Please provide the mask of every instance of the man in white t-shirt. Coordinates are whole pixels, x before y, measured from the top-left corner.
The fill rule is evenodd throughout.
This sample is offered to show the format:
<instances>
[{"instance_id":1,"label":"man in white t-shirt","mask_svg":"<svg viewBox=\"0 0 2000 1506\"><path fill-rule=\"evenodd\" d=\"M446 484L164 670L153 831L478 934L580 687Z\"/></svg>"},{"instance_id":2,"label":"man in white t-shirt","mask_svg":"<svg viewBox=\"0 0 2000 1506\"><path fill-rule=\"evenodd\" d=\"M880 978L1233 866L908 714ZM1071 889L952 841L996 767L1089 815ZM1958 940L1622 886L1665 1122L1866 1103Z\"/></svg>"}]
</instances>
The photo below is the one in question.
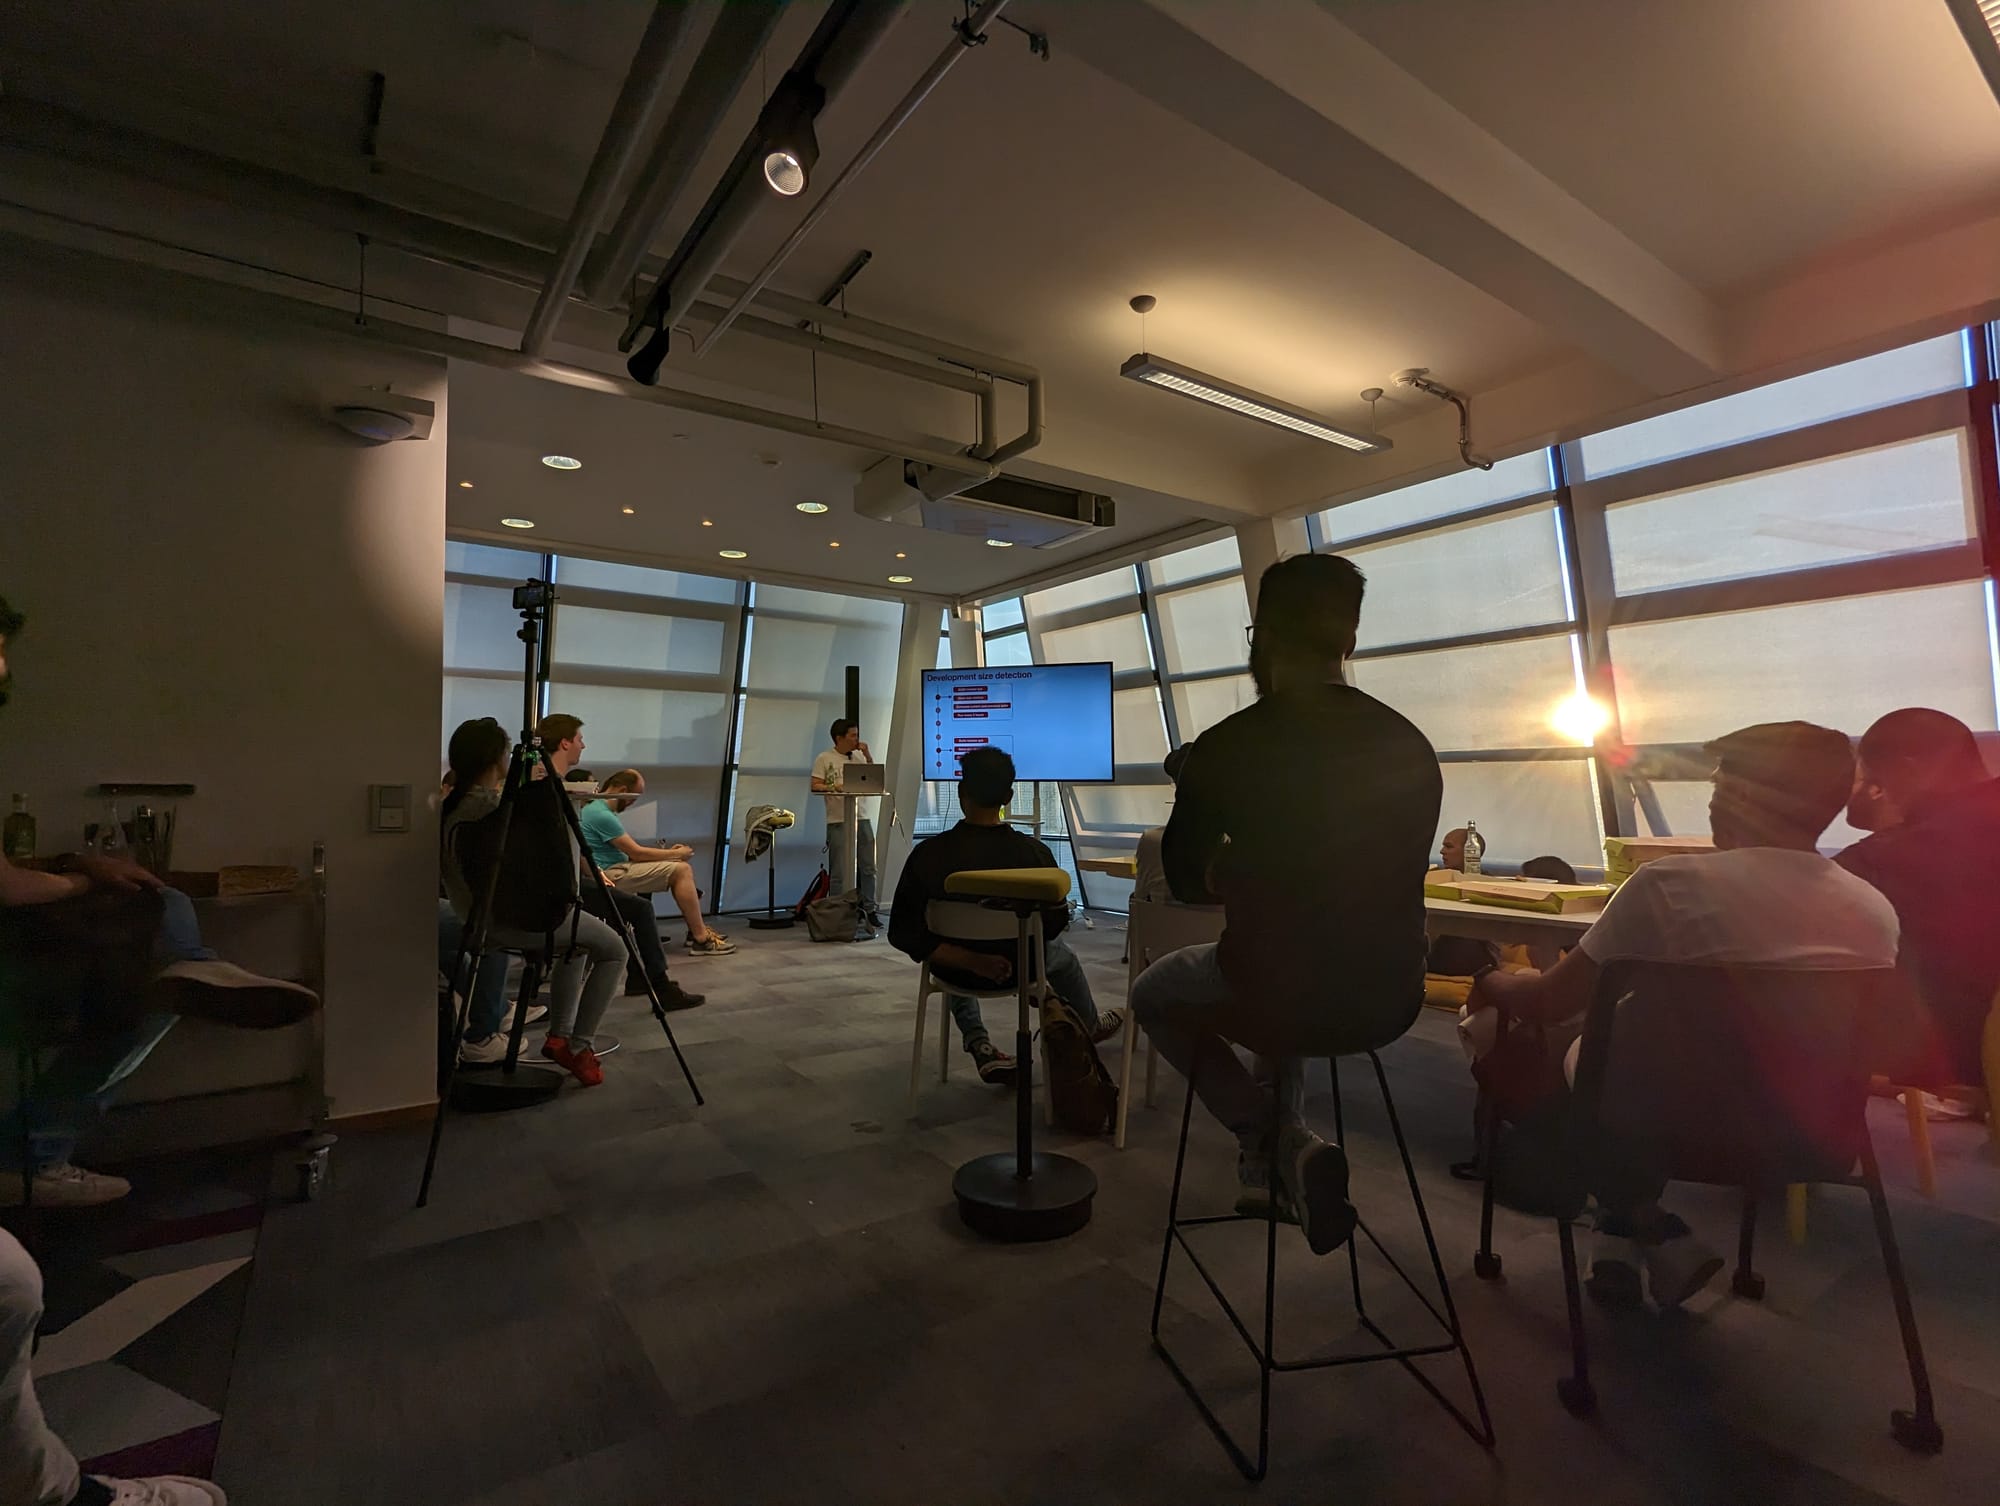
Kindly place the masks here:
<instances>
[{"instance_id":1,"label":"man in white t-shirt","mask_svg":"<svg viewBox=\"0 0 2000 1506\"><path fill-rule=\"evenodd\" d=\"M1899 948L1896 912L1878 891L1817 852L1817 838L1845 806L1853 783L1853 753L1845 734L1801 721L1746 727L1706 746L1717 761L1709 810L1715 853L1656 859L1628 878L1578 945L1546 973L1485 973L1474 986L1472 1004L1497 1008L1516 1020L1555 1026L1586 1015L1604 968L1624 961L1836 971L1893 969ZM1599 1188L1598 1244L1592 1269L1592 1294L1613 1305L1637 1302L1641 1264L1655 1303L1664 1308L1686 1301L1720 1270L1724 1261L1658 1204L1659 1184L1646 1187ZM1579 1041L1569 1049L1566 1066L1573 1079Z\"/></svg>"},{"instance_id":2,"label":"man in white t-shirt","mask_svg":"<svg viewBox=\"0 0 2000 1506\"><path fill-rule=\"evenodd\" d=\"M831 748L816 755L811 771L811 791L826 795L827 844L829 873L836 886L844 881L848 840L847 807L852 803L858 892L862 914L871 933L879 929L876 889L875 838L871 819L873 801L864 799L849 800L839 794L845 767L850 763L873 763L868 745L862 741L858 723L842 717L830 725Z\"/></svg>"}]
</instances>

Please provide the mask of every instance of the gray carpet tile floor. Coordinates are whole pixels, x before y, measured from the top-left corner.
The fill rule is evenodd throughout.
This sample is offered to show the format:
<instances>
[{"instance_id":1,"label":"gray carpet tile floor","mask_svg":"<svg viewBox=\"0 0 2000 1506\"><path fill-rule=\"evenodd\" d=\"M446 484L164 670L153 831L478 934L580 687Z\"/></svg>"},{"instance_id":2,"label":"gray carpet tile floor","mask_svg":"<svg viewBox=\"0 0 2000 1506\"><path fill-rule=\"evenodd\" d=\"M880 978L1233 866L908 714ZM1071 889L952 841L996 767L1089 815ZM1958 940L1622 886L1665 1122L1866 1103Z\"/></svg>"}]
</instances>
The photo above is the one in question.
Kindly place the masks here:
<instances>
[{"instance_id":1,"label":"gray carpet tile floor","mask_svg":"<svg viewBox=\"0 0 2000 1506\"><path fill-rule=\"evenodd\" d=\"M709 1101L697 1109L641 1000L620 1001L605 1085L514 1114L451 1117L432 1205L413 1209L425 1138L417 1129L346 1137L322 1201L274 1209L265 1223L221 1437L217 1477L244 1506L811 1503L1106 1503L1231 1500L1398 1503L1973 1503L1992 1500L2000 1471L2000 1181L1978 1125L1938 1125L1939 1197L1918 1197L1900 1113L1879 1103L1874 1123L1934 1372L1946 1453L1919 1460L1889 1439L1888 1410L1910 1402L1892 1313L1862 1194L1831 1188L1815 1196L1806 1243L1791 1245L1774 1206L1762 1241L1767 1301L1733 1299L1724 1280L1676 1315L1588 1316L1602 1411L1587 1423L1562 1412L1552 1391L1568 1352L1553 1225L1501 1211L1496 1234L1506 1279L1475 1280L1476 1190L1444 1172L1468 1147L1472 1090L1447 1016L1430 1012L1384 1058L1500 1441L1485 1453L1393 1364L1276 1378L1270 1479L1244 1483L1151 1348L1147 1333L1183 1085L1163 1068L1157 1108L1134 1105L1129 1148L1039 1131L1095 1168L1101 1187L1089 1228L1057 1244L986 1244L959 1225L949 1190L955 1165L1010 1143L1012 1101L957 1060L940 1085L931 1051L915 1115L907 1110L916 969L884 945L811 945L801 933L738 933L736 957L675 960L675 975L711 1002L672 1021ZM1426 1258L1371 1073L1355 1061L1341 1069L1356 1203L1397 1259L1418 1270ZM1239 1430L1254 1428L1255 1369L1187 1264L1176 1263L1162 1331ZM1327 1353L1370 1342L1354 1325L1345 1255L1316 1260L1288 1230L1279 1264L1281 1352ZM1233 1193L1233 1143L1196 1115L1185 1199L1220 1211ZM1227 1225L1200 1236L1219 1279L1248 1305L1262 1271L1261 1229ZM1362 1263L1370 1314L1399 1337L1423 1337L1424 1313L1371 1256ZM1123 1003L1120 918L1074 936L1103 1006ZM1730 1193L1676 1187L1669 1201L1722 1247L1736 1224ZM1441 1388L1464 1399L1464 1375L1450 1358L1425 1362ZM1310 1113L1330 1130L1327 1079L1314 1068ZM996 1038L1012 1032L1009 1011L990 1005Z\"/></svg>"}]
</instances>

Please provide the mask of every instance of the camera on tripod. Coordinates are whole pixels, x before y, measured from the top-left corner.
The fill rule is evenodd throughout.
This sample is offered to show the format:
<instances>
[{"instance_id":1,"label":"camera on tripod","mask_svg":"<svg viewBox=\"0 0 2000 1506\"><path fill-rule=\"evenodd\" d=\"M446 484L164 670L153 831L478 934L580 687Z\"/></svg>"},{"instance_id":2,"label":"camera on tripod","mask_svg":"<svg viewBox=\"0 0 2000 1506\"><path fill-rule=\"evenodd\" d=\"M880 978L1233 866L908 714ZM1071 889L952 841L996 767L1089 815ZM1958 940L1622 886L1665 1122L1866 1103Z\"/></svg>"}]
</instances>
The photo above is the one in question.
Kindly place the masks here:
<instances>
[{"instance_id":1,"label":"camera on tripod","mask_svg":"<svg viewBox=\"0 0 2000 1506\"><path fill-rule=\"evenodd\" d=\"M527 613L532 612L537 613L544 612L557 600L554 588L548 582L528 581L512 589L512 606L517 611Z\"/></svg>"}]
</instances>

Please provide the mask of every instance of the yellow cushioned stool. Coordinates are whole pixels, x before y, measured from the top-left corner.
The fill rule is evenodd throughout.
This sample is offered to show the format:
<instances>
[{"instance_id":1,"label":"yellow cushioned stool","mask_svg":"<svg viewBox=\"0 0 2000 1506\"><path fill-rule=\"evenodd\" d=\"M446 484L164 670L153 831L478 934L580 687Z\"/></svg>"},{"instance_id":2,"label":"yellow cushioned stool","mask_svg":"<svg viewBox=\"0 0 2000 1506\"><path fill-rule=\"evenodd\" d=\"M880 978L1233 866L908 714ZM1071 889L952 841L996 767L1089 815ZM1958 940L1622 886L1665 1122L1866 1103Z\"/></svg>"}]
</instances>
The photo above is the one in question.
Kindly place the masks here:
<instances>
[{"instance_id":1,"label":"yellow cushioned stool","mask_svg":"<svg viewBox=\"0 0 2000 1506\"><path fill-rule=\"evenodd\" d=\"M1013 1242L1055 1239L1075 1232L1088 1223L1098 1182L1090 1168L1073 1158L1032 1149L1033 1045L1030 1000L1044 972L1043 911L1067 904L1070 877L1058 868L967 870L947 877L946 894L1015 916L1017 1005L1016 1140L1014 1151L990 1153L962 1164L955 1173L953 1188L964 1224L987 1237Z\"/></svg>"}]
</instances>

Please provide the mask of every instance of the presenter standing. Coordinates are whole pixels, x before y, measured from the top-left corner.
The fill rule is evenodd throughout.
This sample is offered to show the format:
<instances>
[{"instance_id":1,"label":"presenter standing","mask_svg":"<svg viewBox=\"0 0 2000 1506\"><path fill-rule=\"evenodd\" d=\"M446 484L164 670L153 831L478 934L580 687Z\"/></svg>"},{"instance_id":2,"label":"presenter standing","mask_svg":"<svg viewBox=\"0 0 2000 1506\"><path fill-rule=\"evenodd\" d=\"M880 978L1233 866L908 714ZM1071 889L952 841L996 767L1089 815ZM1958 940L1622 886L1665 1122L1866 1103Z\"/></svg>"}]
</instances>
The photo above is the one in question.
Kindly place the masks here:
<instances>
[{"instance_id":1,"label":"presenter standing","mask_svg":"<svg viewBox=\"0 0 2000 1506\"><path fill-rule=\"evenodd\" d=\"M876 861L871 802L842 794L844 770L851 763L873 763L872 754L861 736L858 723L841 717L830 724L831 747L817 755L811 769L811 791L826 796L826 843L829 856L829 872L837 885L844 882L850 849L855 855L857 888L861 913L871 933L879 929L876 889Z\"/></svg>"}]
</instances>

